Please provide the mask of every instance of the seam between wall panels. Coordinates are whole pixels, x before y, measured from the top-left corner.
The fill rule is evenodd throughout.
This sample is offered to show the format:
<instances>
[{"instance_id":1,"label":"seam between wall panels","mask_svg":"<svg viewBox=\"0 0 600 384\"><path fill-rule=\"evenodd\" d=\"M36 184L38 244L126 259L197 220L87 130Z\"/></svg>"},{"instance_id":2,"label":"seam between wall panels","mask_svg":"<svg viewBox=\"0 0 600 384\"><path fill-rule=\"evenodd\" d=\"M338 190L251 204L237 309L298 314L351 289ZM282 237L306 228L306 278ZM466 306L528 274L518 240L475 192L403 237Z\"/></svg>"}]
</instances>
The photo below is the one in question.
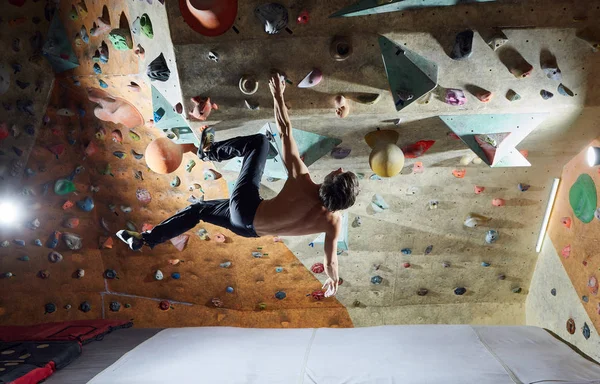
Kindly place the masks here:
<instances>
[{"instance_id":1,"label":"seam between wall panels","mask_svg":"<svg viewBox=\"0 0 600 384\"><path fill-rule=\"evenodd\" d=\"M301 370L300 371L300 375L298 379L298 384L303 384L304 382L304 378L307 364L310 352L316 336L317 328L313 328L312 334L306 350Z\"/></svg>"},{"instance_id":2,"label":"seam between wall panels","mask_svg":"<svg viewBox=\"0 0 600 384\"><path fill-rule=\"evenodd\" d=\"M519 380L512 370L499 358L483 340L478 332L473 326L469 326L470 328L474 333L477 337L479 341L486 349L496 360L505 370L506 372L510 377L514 384L525 384L520 380Z\"/></svg>"}]
</instances>

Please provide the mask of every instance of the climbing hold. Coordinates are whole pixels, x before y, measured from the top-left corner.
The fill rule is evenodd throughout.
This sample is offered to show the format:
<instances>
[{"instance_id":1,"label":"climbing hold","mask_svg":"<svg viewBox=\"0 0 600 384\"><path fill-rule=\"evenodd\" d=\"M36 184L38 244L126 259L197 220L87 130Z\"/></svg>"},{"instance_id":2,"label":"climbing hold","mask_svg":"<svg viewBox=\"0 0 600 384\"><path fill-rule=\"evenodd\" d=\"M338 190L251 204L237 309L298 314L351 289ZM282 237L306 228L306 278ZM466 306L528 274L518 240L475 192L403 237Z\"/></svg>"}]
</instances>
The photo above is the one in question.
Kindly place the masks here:
<instances>
[{"instance_id":1,"label":"climbing hold","mask_svg":"<svg viewBox=\"0 0 600 384\"><path fill-rule=\"evenodd\" d=\"M166 112L162 107L159 107L153 114L154 122L157 123L163 118Z\"/></svg>"},{"instance_id":2,"label":"climbing hold","mask_svg":"<svg viewBox=\"0 0 600 384\"><path fill-rule=\"evenodd\" d=\"M148 14L144 13L139 20L139 24L143 35L152 40L154 36L153 31L152 23Z\"/></svg>"},{"instance_id":3,"label":"climbing hold","mask_svg":"<svg viewBox=\"0 0 600 384\"><path fill-rule=\"evenodd\" d=\"M466 173L466 169L459 169L461 170L456 169L452 171L452 175L457 178L459 178L461 179L465 177Z\"/></svg>"},{"instance_id":4,"label":"climbing hold","mask_svg":"<svg viewBox=\"0 0 600 384\"><path fill-rule=\"evenodd\" d=\"M430 210L437 209L439 204L439 201L435 200L430 200L428 203L428 209Z\"/></svg>"},{"instance_id":5,"label":"climbing hold","mask_svg":"<svg viewBox=\"0 0 600 384\"><path fill-rule=\"evenodd\" d=\"M412 254L412 250L409 248L405 248L401 250L401 253L405 255L410 255Z\"/></svg>"},{"instance_id":6,"label":"climbing hold","mask_svg":"<svg viewBox=\"0 0 600 384\"><path fill-rule=\"evenodd\" d=\"M191 158L187 164L186 163L185 170L189 173L191 173L192 169L194 168L196 164L194 160L192 159Z\"/></svg>"},{"instance_id":7,"label":"climbing hold","mask_svg":"<svg viewBox=\"0 0 600 384\"><path fill-rule=\"evenodd\" d=\"M280 273L284 271L284 268L282 267L276 267L275 269L276 273Z\"/></svg>"},{"instance_id":8,"label":"climbing hold","mask_svg":"<svg viewBox=\"0 0 600 384\"><path fill-rule=\"evenodd\" d=\"M114 156L120 159L123 159L127 157L127 154L125 152L121 151L117 151L113 152L113 154Z\"/></svg>"},{"instance_id":9,"label":"climbing hold","mask_svg":"<svg viewBox=\"0 0 600 384\"><path fill-rule=\"evenodd\" d=\"M482 89L477 92L476 91L475 97L476 95L477 99L484 103L486 103L490 101L492 99L493 93L484 89Z\"/></svg>"},{"instance_id":10,"label":"climbing hold","mask_svg":"<svg viewBox=\"0 0 600 384\"><path fill-rule=\"evenodd\" d=\"M159 304L159 308L164 311L171 309L171 304L170 302L166 300L161 300Z\"/></svg>"},{"instance_id":11,"label":"climbing hold","mask_svg":"<svg viewBox=\"0 0 600 384\"><path fill-rule=\"evenodd\" d=\"M234 288L230 286L229 285L226 289L227 294L228 293L232 293L234 292Z\"/></svg>"},{"instance_id":12,"label":"climbing hold","mask_svg":"<svg viewBox=\"0 0 600 384\"><path fill-rule=\"evenodd\" d=\"M54 192L58 195L65 195L75 191L76 189L74 184L72 181L65 179L59 179L55 182L54 187Z\"/></svg>"},{"instance_id":13,"label":"climbing hold","mask_svg":"<svg viewBox=\"0 0 600 384\"><path fill-rule=\"evenodd\" d=\"M554 95L554 94L550 92L545 90L541 90L540 93L541 97L545 100L547 100L553 97Z\"/></svg>"},{"instance_id":14,"label":"climbing hold","mask_svg":"<svg viewBox=\"0 0 600 384\"><path fill-rule=\"evenodd\" d=\"M324 271L324 264L322 263L316 263L312 265L311 270L313 273L318 274L323 273Z\"/></svg>"},{"instance_id":15,"label":"climbing hold","mask_svg":"<svg viewBox=\"0 0 600 384\"><path fill-rule=\"evenodd\" d=\"M520 293L522 292L522 288L520 287L516 287L511 290L511 291L516 294Z\"/></svg>"},{"instance_id":16,"label":"climbing hold","mask_svg":"<svg viewBox=\"0 0 600 384\"><path fill-rule=\"evenodd\" d=\"M108 88L108 84L101 79L98 80L99 82L100 87L106 89L104 88Z\"/></svg>"},{"instance_id":17,"label":"climbing hold","mask_svg":"<svg viewBox=\"0 0 600 384\"><path fill-rule=\"evenodd\" d=\"M360 216L356 216L354 220L353 221L352 226L355 228L360 227L362 224L362 220Z\"/></svg>"},{"instance_id":18,"label":"climbing hold","mask_svg":"<svg viewBox=\"0 0 600 384\"><path fill-rule=\"evenodd\" d=\"M558 87L558 93L564 96L571 97L575 96L574 95L574 93L568 88L561 83Z\"/></svg>"},{"instance_id":19,"label":"climbing hold","mask_svg":"<svg viewBox=\"0 0 600 384\"><path fill-rule=\"evenodd\" d=\"M383 279L381 276L377 275L376 275L371 278L371 283L375 285L380 285L382 283Z\"/></svg>"},{"instance_id":20,"label":"climbing hold","mask_svg":"<svg viewBox=\"0 0 600 384\"><path fill-rule=\"evenodd\" d=\"M503 274L500 274L496 277L500 280L505 280L506 278L507 277Z\"/></svg>"},{"instance_id":21,"label":"climbing hold","mask_svg":"<svg viewBox=\"0 0 600 384\"><path fill-rule=\"evenodd\" d=\"M181 183L180 177L176 176L175 177L170 183L171 187L178 187Z\"/></svg>"},{"instance_id":22,"label":"climbing hold","mask_svg":"<svg viewBox=\"0 0 600 384\"><path fill-rule=\"evenodd\" d=\"M371 204L371 206L375 212L382 212L387 209L389 208L389 206L385 201L381 195L377 194L375 194L372 199Z\"/></svg>"},{"instance_id":23,"label":"climbing hold","mask_svg":"<svg viewBox=\"0 0 600 384\"><path fill-rule=\"evenodd\" d=\"M224 243L226 239L224 234L220 233L215 233L215 241L218 243Z\"/></svg>"},{"instance_id":24,"label":"climbing hold","mask_svg":"<svg viewBox=\"0 0 600 384\"><path fill-rule=\"evenodd\" d=\"M223 301L218 298L213 298L212 300L211 298L211 303L216 307L222 307L223 305Z\"/></svg>"},{"instance_id":25,"label":"climbing hold","mask_svg":"<svg viewBox=\"0 0 600 384\"><path fill-rule=\"evenodd\" d=\"M534 69L532 65L527 62L523 59L522 58L522 62L521 62L519 67L515 67L510 69L510 71L515 77L520 78L525 78L529 76L530 76Z\"/></svg>"},{"instance_id":26,"label":"climbing hold","mask_svg":"<svg viewBox=\"0 0 600 384\"><path fill-rule=\"evenodd\" d=\"M592 295L596 295L598 294L599 284L598 280L595 276L591 276L588 280L587 286L589 291Z\"/></svg>"},{"instance_id":27,"label":"climbing hold","mask_svg":"<svg viewBox=\"0 0 600 384\"><path fill-rule=\"evenodd\" d=\"M90 212L94 207L94 202L92 198L88 196L84 199L77 202L77 206L82 210L86 212Z\"/></svg>"},{"instance_id":28,"label":"climbing hold","mask_svg":"<svg viewBox=\"0 0 600 384\"><path fill-rule=\"evenodd\" d=\"M409 262L405 262L403 265L404 268L410 268L411 266L411 264Z\"/></svg>"},{"instance_id":29,"label":"climbing hold","mask_svg":"<svg viewBox=\"0 0 600 384\"><path fill-rule=\"evenodd\" d=\"M229 261L225 262L224 262L219 265L222 268L228 268L233 264Z\"/></svg>"},{"instance_id":30,"label":"climbing hold","mask_svg":"<svg viewBox=\"0 0 600 384\"><path fill-rule=\"evenodd\" d=\"M286 293L282 291L279 291L275 293L275 297L280 300L282 300L286 297Z\"/></svg>"},{"instance_id":31,"label":"climbing hold","mask_svg":"<svg viewBox=\"0 0 600 384\"><path fill-rule=\"evenodd\" d=\"M430 246L427 246L424 252L425 255L429 255L432 251L433 249L433 245L428 245Z\"/></svg>"},{"instance_id":32,"label":"climbing hold","mask_svg":"<svg viewBox=\"0 0 600 384\"><path fill-rule=\"evenodd\" d=\"M259 85L259 83L254 76L250 75L244 75L240 78L238 86L241 92L246 95L252 95L257 92Z\"/></svg>"},{"instance_id":33,"label":"climbing hold","mask_svg":"<svg viewBox=\"0 0 600 384\"><path fill-rule=\"evenodd\" d=\"M140 45L142 44L138 44L136 50L135 48L134 52L138 57L141 61L145 60L145 49ZM168 79L168 76L167 77Z\"/></svg>"},{"instance_id":34,"label":"climbing hold","mask_svg":"<svg viewBox=\"0 0 600 384\"><path fill-rule=\"evenodd\" d=\"M485 188L486 187L480 186L476 186L478 185L474 186L474 193L476 194L480 194L484 192Z\"/></svg>"},{"instance_id":35,"label":"climbing hold","mask_svg":"<svg viewBox=\"0 0 600 384\"><path fill-rule=\"evenodd\" d=\"M286 29L289 19L288 11L283 5L276 3L268 3L256 7L254 11L255 15L263 25L266 33L271 34L278 34L281 30Z\"/></svg>"},{"instance_id":36,"label":"climbing hold","mask_svg":"<svg viewBox=\"0 0 600 384\"><path fill-rule=\"evenodd\" d=\"M150 192L147 190L142 188L138 188L136 192L136 196L137 200L146 205L150 203L152 199Z\"/></svg>"},{"instance_id":37,"label":"climbing hold","mask_svg":"<svg viewBox=\"0 0 600 384\"><path fill-rule=\"evenodd\" d=\"M189 235L185 234L183 234L169 240L171 241L171 242L175 247L178 251L182 252L185 248L189 239Z\"/></svg>"},{"instance_id":38,"label":"climbing hold","mask_svg":"<svg viewBox=\"0 0 600 384\"><path fill-rule=\"evenodd\" d=\"M461 60L469 58L472 54L472 49L474 33L472 30L466 30L457 34L453 48L450 57L455 60Z\"/></svg>"},{"instance_id":39,"label":"climbing hold","mask_svg":"<svg viewBox=\"0 0 600 384\"><path fill-rule=\"evenodd\" d=\"M18 259L18 260L23 261L30 261L30 257L26 255L22 255L24 256L20 256Z\"/></svg>"},{"instance_id":40,"label":"climbing hold","mask_svg":"<svg viewBox=\"0 0 600 384\"><path fill-rule=\"evenodd\" d=\"M498 28L494 28L493 32L486 40L486 42L490 48L491 48L495 51L508 42L508 37L504 34L502 30Z\"/></svg>"},{"instance_id":41,"label":"climbing hold","mask_svg":"<svg viewBox=\"0 0 600 384\"><path fill-rule=\"evenodd\" d=\"M588 322L584 322L584 325L582 329L582 333L584 337L586 340L590 338L591 334L590 329L587 323Z\"/></svg>"},{"instance_id":42,"label":"climbing hold","mask_svg":"<svg viewBox=\"0 0 600 384\"><path fill-rule=\"evenodd\" d=\"M134 158L138 160L142 159L144 155L142 154L137 153L136 151L132 149L131 152L131 153L134 157Z\"/></svg>"},{"instance_id":43,"label":"climbing hold","mask_svg":"<svg viewBox=\"0 0 600 384\"><path fill-rule=\"evenodd\" d=\"M81 237L75 234L66 232L62 235L63 240L69 249L73 250L77 250L81 249L83 245Z\"/></svg>"},{"instance_id":44,"label":"climbing hold","mask_svg":"<svg viewBox=\"0 0 600 384\"><path fill-rule=\"evenodd\" d=\"M566 323L566 328L569 334L574 334L576 330L576 328L575 321L571 318L569 318Z\"/></svg>"},{"instance_id":45,"label":"climbing hold","mask_svg":"<svg viewBox=\"0 0 600 384\"><path fill-rule=\"evenodd\" d=\"M552 296L556 296L556 294L557 292L555 288L552 288L550 292Z\"/></svg>"},{"instance_id":46,"label":"climbing hold","mask_svg":"<svg viewBox=\"0 0 600 384\"><path fill-rule=\"evenodd\" d=\"M351 148L343 147L336 147L331 150L330 155L335 159L343 159L347 157L351 152Z\"/></svg>"},{"instance_id":47,"label":"climbing hold","mask_svg":"<svg viewBox=\"0 0 600 384\"><path fill-rule=\"evenodd\" d=\"M464 224L466 227L473 228L486 224L491 220L491 218L480 215L474 213L470 213L465 220Z\"/></svg>"},{"instance_id":48,"label":"climbing hold","mask_svg":"<svg viewBox=\"0 0 600 384\"><path fill-rule=\"evenodd\" d=\"M417 290L417 295L422 296L424 296L428 294L428 289L424 288L419 288L418 292Z\"/></svg>"},{"instance_id":49,"label":"climbing hold","mask_svg":"<svg viewBox=\"0 0 600 384\"><path fill-rule=\"evenodd\" d=\"M504 206L506 205L506 201L503 199L499 198L495 198L493 199L492 200L492 205L498 207Z\"/></svg>"},{"instance_id":50,"label":"climbing hold","mask_svg":"<svg viewBox=\"0 0 600 384\"><path fill-rule=\"evenodd\" d=\"M24 247L25 245L25 241L23 240L18 239L14 239L13 241L17 246Z\"/></svg>"},{"instance_id":51,"label":"climbing hold","mask_svg":"<svg viewBox=\"0 0 600 384\"><path fill-rule=\"evenodd\" d=\"M35 245L39 247L42 247L43 246L41 240L39 239L35 239L34 242Z\"/></svg>"},{"instance_id":52,"label":"climbing hold","mask_svg":"<svg viewBox=\"0 0 600 384\"><path fill-rule=\"evenodd\" d=\"M209 116L212 110L218 110L219 108L217 104L211 102L210 97L206 97L197 96L190 99L194 105L194 106L191 112L189 112L189 116L197 120L201 121L205 121Z\"/></svg>"},{"instance_id":53,"label":"climbing hold","mask_svg":"<svg viewBox=\"0 0 600 384\"><path fill-rule=\"evenodd\" d=\"M215 51L209 51L207 55L207 57L208 59L217 63L219 62L220 58L219 54Z\"/></svg>"},{"instance_id":54,"label":"climbing hold","mask_svg":"<svg viewBox=\"0 0 600 384\"><path fill-rule=\"evenodd\" d=\"M491 264L487 262L486 263L485 261L480 264L484 267L489 267Z\"/></svg>"},{"instance_id":55,"label":"climbing hold","mask_svg":"<svg viewBox=\"0 0 600 384\"><path fill-rule=\"evenodd\" d=\"M353 49L351 41L347 37L341 36L335 36L331 42L329 51L332 58L337 61L343 61L347 59L353 53ZM379 97L379 94L376 95Z\"/></svg>"},{"instance_id":56,"label":"climbing hold","mask_svg":"<svg viewBox=\"0 0 600 384\"><path fill-rule=\"evenodd\" d=\"M48 248L53 249L58 245L59 238L61 234L60 232L56 231L54 231L49 237L47 242L46 245Z\"/></svg>"},{"instance_id":57,"label":"climbing hold","mask_svg":"<svg viewBox=\"0 0 600 384\"><path fill-rule=\"evenodd\" d=\"M102 228L107 232L111 232L109 227L108 224L104 218L101 218L100 221Z\"/></svg>"},{"instance_id":58,"label":"climbing hold","mask_svg":"<svg viewBox=\"0 0 600 384\"><path fill-rule=\"evenodd\" d=\"M161 280L165 277L164 276L161 270L157 270L154 275L155 280Z\"/></svg>"},{"instance_id":59,"label":"climbing hold","mask_svg":"<svg viewBox=\"0 0 600 384\"><path fill-rule=\"evenodd\" d=\"M118 312L120 310L121 306L122 305L118 302L114 301L109 303L109 310L113 312Z\"/></svg>"},{"instance_id":60,"label":"climbing hold","mask_svg":"<svg viewBox=\"0 0 600 384\"><path fill-rule=\"evenodd\" d=\"M316 68L312 68L314 69L310 72L299 82L298 87L301 88L309 88L313 87L317 85L322 81L323 75L320 69Z\"/></svg>"},{"instance_id":61,"label":"climbing hold","mask_svg":"<svg viewBox=\"0 0 600 384\"><path fill-rule=\"evenodd\" d=\"M148 65L147 70L147 74L150 79L154 81L155 80L165 82L169 79L171 73L169 69L165 58L162 53L157 57Z\"/></svg>"},{"instance_id":62,"label":"climbing hold","mask_svg":"<svg viewBox=\"0 0 600 384\"><path fill-rule=\"evenodd\" d=\"M47 270L40 270L38 273L38 277L42 279L46 279L49 278L50 274L51 273Z\"/></svg>"},{"instance_id":63,"label":"climbing hold","mask_svg":"<svg viewBox=\"0 0 600 384\"><path fill-rule=\"evenodd\" d=\"M519 191L524 192L528 190L529 190L530 186L531 185L527 184L519 183L518 186Z\"/></svg>"},{"instance_id":64,"label":"climbing hold","mask_svg":"<svg viewBox=\"0 0 600 384\"><path fill-rule=\"evenodd\" d=\"M13 273L9 272L5 272L0 275L0 278L4 278L9 279L14 276L16 276Z\"/></svg>"},{"instance_id":65,"label":"climbing hold","mask_svg":"<svg viewBox=\"0 0 600 384\"><path fill-rule=\"evenodd\" d=\"M457 106L464 105L467 101L467 99L465 95L463 90L459 89L455 89L449 88L445 90L445 97L444 101L448 104L450 105Z\"/></svg>"},{"instance_id":66,"label":"climbing hold","mask_svg":"<svg viewBox=\"0 0 600 384\"><path fill-rule=\"evenodd\" d=\"M316 290L318 291L313 291L311 294L312 298L318 301L319 301L325 298L324 292L320 290Z\"/></svg>"},{"instance_id":67,"label":"climbing hold","mask_svg":"<svg viewBox=\"0 0 600 384\"><path fill-rule=\"evenodd\" d=\"M81 303L79 307L80 310L85 313L89 312L92 308L91 304L89 302L85 301Z\"/></svg>"},{"instance_id":68,"label":"climbing hold","mask_svg":"<svg viewBox=\"0 0 600 384\"><path fill-rule=\"evenodd\" d=\"M67 228L72 228L70 229L76 228L79 224L80 222L78 218L74 217L69 217L71 218L66 218L63 222L63 226Z\"/></svg>"},{"instance_id":69,"label":"climbing hold","mask_svg":"<svg viewBox=\"0 0 600 384\"><path fill-rule=\"evenodd\" d=\"M6 240L5 240L0 243L0 247L5 248L9 247L10 246L10 242Z\"/></svg>"},{"instance_id":70,"label":"climbing hold","mask_svg":"<svg viewBox=\"0 0 600 384\"><path fill-rule=\"evenodd\" d=\"M486 243L491 244L496 242L498 238L499 234L497 231L492 229L492 230L487 231L485 238Z\"/></svg>"},{"instance_id":71,"label":"climbing hold","mask_svg":"<svg viewBox=\"0 0 600 384\"><path fill-rule=\"evenodd\" d=\"M102 70L99 64L97 63L96 62L93 66L94 73L98 74L102 74ZM59 114L58 111L57 114Z\"/></svg>"},{"instance_id":72,"label":"climbing hold","mask_svg":"<svg viewBox=\"0 0 600 384\"><path fill-rule=\"evenodd\" d=\"M112 269L106 269L103 274L106 279L110 279L110 280L118 278L118 276L116 270Z\"/></svg>"},{"instance_id":73,"label":"climbing hold","mask_svg":"<svg viewBox=\"0 0 600 384\"><path fill-rule=\"evenodd\" d=\"M296 20L298 24L306 24L308 23L310 19L310 15L308 11L306 10L304 10L300 12L299 15Z\"/></svg>"},{"instance_id":74,"label":"climbing hold","mask_svg":"<svg viewBox=\"0 0 600 384\"><path fill-rule=\"evenodd\" d=\"M133 40L129 28L118 28L110 31L109 35L109 39L116 50L124 51L129 50L133 48Z\"/></svg>"},{"instance_id":75,"label":"climbing hold","mask_svg":"<svg viewBox=\"0 0 600 384\"><path fill-rule=\"evenodd\" d=\"M176 272L173 272L171 275L172 278L177 280L181 278L181 277L180 273Z\"/></svg>"},{"instance_id":76,"label":"climbing hold","mask_svg":"<svg viewBox=\"0 0 600 384\"><path fill-rule=\"evenodd\" d=\"M567 245L562 249L561 254L565 259L570 257L571 249L571 245Z\"/></svg>"},{"instance_id":77,"label":"climbing hold","mask_svg":"<svg viewBox=\"0 0 600 384\"><path fill-rule=\"evenodd\" d=\"M415 164L413 166L413 173L423 173L424 169L423 163L421 162L415 162Z\"/></svg>"},{"instance_id":78,"label":"climbing hold","mask_svg":"<svg viewBox=\"0 0 600 384\"><path fill-rule=\"evenodd\" d=\"M213 169L207 169L209 170L204 170L203 175L204 173L204 180L217 180L221 178L222 176L220 173ZM197 188L200 189L202 188Z\"/></svg>"},{"instance_id":79,"label":"climbing hold","mask_svg":"<svg viewBox=\"0 0 600 384\"><path fill-rule=\"evenodd\" d=\"M53 303L49 303L45 304L45 314L50 314L55 312L57 308L55 304Z\"/></svg>"},{"instance_id":80,"label":"climbing hold","mask_svg":"<svg viewBox=\"0 0 600 384\"><path fill-rule=\"evenodd\" d=\"M39 220L39 219L35 218L37 219L32 220L31 222L27 223L27 227L32 230L35 230L39 228L41 224Z\"/></svg>"},{"instance_id":81,"label":"climbing hold","mask_svg":"<svg viewBox=\"0 0 600 384\"><path fill-rule=\"evenodd\" d=\"M436 141L430 140L422 140L408 146L401 148L406 158L417 158L421 156L427 152Z\"/></svg>"},{"instance_id":82,"label":"climbing hold","mask_svg":"<svg viewBox=\"0 0 600 384\"><path fill-rule=\"evenodd\" d=\"M462 287L457 287L459 288L455 288L454 291L455 295L462 295L467 292L466 288Z\"/></svg>"}]
</instances>

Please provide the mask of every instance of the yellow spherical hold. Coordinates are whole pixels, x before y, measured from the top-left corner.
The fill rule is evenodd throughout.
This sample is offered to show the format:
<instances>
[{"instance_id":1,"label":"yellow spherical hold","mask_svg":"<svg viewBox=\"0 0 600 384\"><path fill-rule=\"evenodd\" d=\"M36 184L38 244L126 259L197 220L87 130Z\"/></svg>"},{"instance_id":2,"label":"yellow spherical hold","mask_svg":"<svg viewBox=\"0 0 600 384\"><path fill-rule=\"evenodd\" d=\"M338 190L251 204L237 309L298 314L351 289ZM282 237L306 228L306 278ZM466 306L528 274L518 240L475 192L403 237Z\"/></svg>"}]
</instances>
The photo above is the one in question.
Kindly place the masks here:
<instances>
[{"instance_id":1,"label":"yellow spherical hold","mask_svg":"<svg viewBox=\"0 0 600 384\"><path fill-rule=\"evenodd\" d=\"M390 143L382 144L374 148L369 157L369 163L373 172L379 176L384 177L391 177L397 175L402 169L404 165L404 155L401 149L397 145Z\"/></svg>"},{"instance_id":2,"label":"yellow spherical hold","mask_svg":"<svg viewBox=\"0 0 600 384\"><path fill-rule=\"evenodd\" d=\"M166 174L174 172L180 165L182 161L183 151L182 146L174 143L167 138L158 138L149 144L145 152L145 157L148 167L153 171L160 174Z\"/></svg>"}]
</instances>

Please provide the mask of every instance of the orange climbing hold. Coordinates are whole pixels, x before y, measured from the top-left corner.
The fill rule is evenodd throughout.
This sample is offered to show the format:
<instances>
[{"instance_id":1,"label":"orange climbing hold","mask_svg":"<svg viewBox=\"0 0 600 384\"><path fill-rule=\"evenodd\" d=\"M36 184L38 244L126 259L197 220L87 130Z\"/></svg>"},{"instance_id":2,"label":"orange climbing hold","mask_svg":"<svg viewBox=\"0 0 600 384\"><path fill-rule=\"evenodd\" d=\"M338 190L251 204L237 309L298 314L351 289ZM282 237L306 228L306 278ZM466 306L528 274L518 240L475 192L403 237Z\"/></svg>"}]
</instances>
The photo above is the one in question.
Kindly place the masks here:
<instances>
[{"instance_id":1,"label":"orange climbing hold","mask_svg":"<svg viewBox=\"0 0 600 384\"><path fill-rule=\"evenodd\" d=\"M112 249L114 243L112 237L100 237L99 246L100 244L100 249Z\"/></svg>"},{"instance_id":2,"label":"orange climbing hold","mask_svg":"<svg viewBox=\"0 0 600 384\"><path fill-rule=\"evenodd\" d=\"M142 226L142 232L146 232L150 231L155 227L151 224L147 223L143 223Z\"/></svg>"},{"instance_id":3,"label":"orange climbing hold","mask_svg":"<svg viewBox=\"0 0 600 384\"><path fill-rule=\"evenodd\" d=\"M466 173L466 169L464 169L458 170L456 169L452 171L453 176L461 179L465 177Z\"/></svg>"},{"instance_id":4,"label":"orange climbing hold","mask_svg":"<svg viewBox=\"0 0 600 384\"><path fill-rule=\"evenodd\" d=\"M562 219L561 217L561 222L563 226L564 226L568 229L570 229L572 224L572 219L569 217L563 217Z\"/></svg>"},{"instance_id":5,"label":"orange climbing hold","mask_svg":"<svg viewBox=\"0 0 600 384\"><path fill-rule=\"evenodd\" d=\"M67 210L73 207L74 205L74 203L72 201L68 200L63 204L62 208L63 210Z\"/></svg>"},{"instance_id":6,"label":"orange climbing hold","mask_svg":"<svg viewBox=\"0 0 600 384\"><path fill-rule=\"evenodd\" d=\"M216 242L223 243L226 241L226 238L224 234L220 233L216 233L214 237L214 239Z\"/></svg>"}]
</instances>

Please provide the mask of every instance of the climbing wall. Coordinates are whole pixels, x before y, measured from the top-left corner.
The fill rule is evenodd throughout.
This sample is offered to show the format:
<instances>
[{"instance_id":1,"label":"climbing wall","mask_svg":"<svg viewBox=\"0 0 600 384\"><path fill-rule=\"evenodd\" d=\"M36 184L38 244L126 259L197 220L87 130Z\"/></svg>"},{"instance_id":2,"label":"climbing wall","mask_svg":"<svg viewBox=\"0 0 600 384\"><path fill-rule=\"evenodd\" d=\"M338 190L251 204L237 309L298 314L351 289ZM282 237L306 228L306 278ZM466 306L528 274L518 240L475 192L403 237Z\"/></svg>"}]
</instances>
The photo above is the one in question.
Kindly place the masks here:
<instances>
[{"instance_id":1,"label":"climbing wall","mask_svg":"<svg viewBox=\"0 0 600 384\"><path fill-rule=\"evenodd\" d=\"M600 173L597 167L589 167L586 160L586 153L588 145L584 150L576 156L564 167L554 209L551 218L548 232L562 263L581 302L593 324L587 324L588 332L595 327L597 333L600 328L600 301L598 294L600 262L597 257L598 244L600 237L600 213L597 212L600 181ZM588 144L592 146L600 146L600 140L597 139Z\"/></svg>"}]
</instances>

